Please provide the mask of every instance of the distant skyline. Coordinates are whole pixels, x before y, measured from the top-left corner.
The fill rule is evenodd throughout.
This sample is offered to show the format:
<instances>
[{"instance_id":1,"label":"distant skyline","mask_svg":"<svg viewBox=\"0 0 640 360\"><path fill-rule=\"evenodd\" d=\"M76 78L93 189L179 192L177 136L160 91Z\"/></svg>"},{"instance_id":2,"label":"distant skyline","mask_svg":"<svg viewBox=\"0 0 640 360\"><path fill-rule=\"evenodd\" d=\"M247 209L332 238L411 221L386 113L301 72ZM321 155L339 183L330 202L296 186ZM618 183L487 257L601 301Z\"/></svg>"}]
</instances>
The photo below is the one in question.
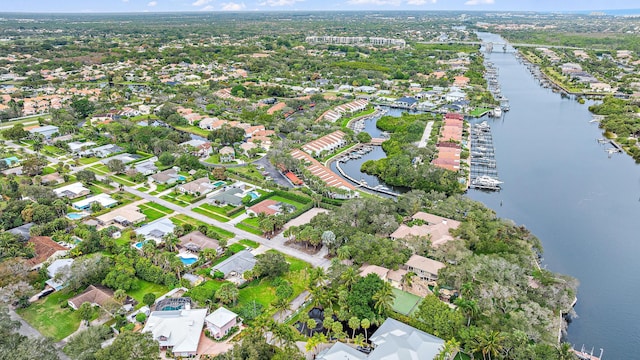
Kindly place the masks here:
<instances>
[{"instance_id":1,"label":"distant skyline","mask_svg":"<svg viewBox=\"0 0 640 360\"><path fill-rule=\"evenodd\" d=\"M485 11L536 11L540 12L561 11L579 11L629 9L635 9L640 7L636 1L624 0L573 0L569 1L565 0L28 0L16 1L2 0L0 12L69 13L112 12L167 12L206 11L314 11L322 10L337 11L364 10L378 10L382 11L405 10L427 11L432 10Z\"/></svg>"}]
</instances>

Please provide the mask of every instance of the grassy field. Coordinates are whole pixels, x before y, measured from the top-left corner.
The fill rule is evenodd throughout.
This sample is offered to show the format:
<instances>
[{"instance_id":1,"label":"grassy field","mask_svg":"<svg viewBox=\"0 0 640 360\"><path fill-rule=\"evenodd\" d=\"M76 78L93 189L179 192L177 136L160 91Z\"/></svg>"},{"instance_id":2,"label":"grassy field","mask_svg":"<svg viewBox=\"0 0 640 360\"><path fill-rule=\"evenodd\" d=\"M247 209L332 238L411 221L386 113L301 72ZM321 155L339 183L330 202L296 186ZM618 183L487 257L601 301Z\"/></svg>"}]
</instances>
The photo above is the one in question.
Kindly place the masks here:
<instances>
[{"instance_id":1,"label":"grassy field","mask_svg":"<svg viewBox=\"0 0 640 360\"><path fill-rule=\"evenodd\" d=\"M146 203L144 204L138 205L142 213L146 215L148 221L153 221L158 219L166 215L172 214L174 211L167 208L158 204L152 203ZM157 206L151 206L155 204ZM159 209L159 207L163 209Z\"/></svg>"},{"instance_id":2,"label":"grassy field","mask_svg":"<svg viewBox=\"0 0 640 360\"><path fill-rule=\"evenodd\" d=\"M220 159L219 154L213 154L204 161L207 163L214 164L218 164L220 163Z\"/></svg>"},{"instance_id":3,"label":"grassy field","mask_svg":"<svg viewBox=\"0 0 640 360\"><path fill-rule=\"evenodd\" d=\"M120 184L127 186L134 186L137 184L129 180L122 175L113 175L108 178Z\"/></svg>"},{"instance_id":4,"label":"grassy field","mask_svg":"<svg viewBox=\"0 0 640 360\"><path fill-rule=\"evenodd\" d=\"M83 157L79 157L81 158L78 158L78 162L83 165L91 164L96 162L100 160L99 159L95 157L91 157L87 158Z\"/></svg>"},{"instance_id":5,"label":"grassy field","mask_svg":"<svg viewBox=\"0 0 640 360\"><path fill-rule=\"evenodd\" d=\"M469 113L470 116L477 117L481 116L485 113L491 110L492 109L486 108L477 108L475 109Z\"/></svg>"},{"instance_id":6,"label":"grassy field","mask_svg":"<svg viewBox=\"0 0 640 360\"><path fill-rule=\"evenodd\" d=\"M171 193L161 196L161 199L163 199L170 202L185 208L186 207L201 198L188 194L183 194L175 192L171 192Z\"/></svg>"},{"instance_id":7,"label":"grassy field","mask_svg":"<svg viewBox=\"0 0 640 360\"><path fill-rule=\"evenodd\" d=\"M301 203L288 199L278 196L274 196L269 199L271 199L275 201L289 204L295 206L297 210L298 209L304 206L306 204Z\"/></svg>"},{"instance_id":8,"label":"grassy field","mask_svg":"<svg viewBox=\"0 0 640 360\"><path fill-rule=\"evenodd\" d=\"M246 231L255 235L263 236L263 231L259 229L249 225L247 225L242 222L236 224L235 227L242 230Z\"/></svg>"},{"instance_id":9,"label":"grassy field","mask_svg":"<svg viewBox=\"0 0 640 360\"><path fill-rule=\"evenodd\" d=\"M62 309L60 304L66 304L68 300L74 294L67 294L63 292L55 292L44 299L34 303L28 308L18 310L18 313L31 325L39 331L45 336L51 338L55 341L59 341L68 336L77 330L81 322L81 318L78 312L68 307Z\"/></svg>"}]
</instances>

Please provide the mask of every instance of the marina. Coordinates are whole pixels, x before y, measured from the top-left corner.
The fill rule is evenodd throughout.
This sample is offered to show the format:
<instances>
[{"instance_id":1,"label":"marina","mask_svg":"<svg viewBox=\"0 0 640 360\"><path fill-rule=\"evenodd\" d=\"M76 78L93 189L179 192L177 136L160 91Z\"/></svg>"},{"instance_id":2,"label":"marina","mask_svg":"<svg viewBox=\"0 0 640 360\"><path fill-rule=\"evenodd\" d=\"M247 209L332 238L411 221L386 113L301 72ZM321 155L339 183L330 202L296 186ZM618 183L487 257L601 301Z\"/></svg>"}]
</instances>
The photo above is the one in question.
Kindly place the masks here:
<instances>
[{"instance_id":1,"label":"marina","mask_svg":"<svg viewBox=\"0 0 640 360\"><path fill-rule=\"evenodd\" d=\"M470 154L471 158L470 165L470 180L469 187L477 189L499 191L503 182L499 180L498 175L495 157L495 153L490 125L485 121L471 125L471 150Z\"/></svg>"}]
</instances>

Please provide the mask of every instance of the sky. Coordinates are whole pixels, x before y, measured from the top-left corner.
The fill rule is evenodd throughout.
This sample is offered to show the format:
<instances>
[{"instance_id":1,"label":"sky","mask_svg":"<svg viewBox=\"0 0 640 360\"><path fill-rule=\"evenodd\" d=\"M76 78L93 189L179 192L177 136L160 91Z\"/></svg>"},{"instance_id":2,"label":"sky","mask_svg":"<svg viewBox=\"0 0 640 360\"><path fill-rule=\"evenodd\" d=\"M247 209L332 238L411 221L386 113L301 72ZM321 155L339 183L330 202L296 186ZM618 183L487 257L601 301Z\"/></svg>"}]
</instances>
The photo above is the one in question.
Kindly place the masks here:
<instances>
[{"instance_id":1,"label":"sky","mask_svg":"<svg viewBox=\"0 0 640 360\"><path fill-rule=\"evenodd\" d=\"M640 3L636 0L20 0L16 1L0 0L0 12L137 12L229 11L280 11L331 10L338 11L361 10L408 10L427 11L431 10L492 11L573 11L625 9L640 8Z\"/></svg>"}]
</instances>

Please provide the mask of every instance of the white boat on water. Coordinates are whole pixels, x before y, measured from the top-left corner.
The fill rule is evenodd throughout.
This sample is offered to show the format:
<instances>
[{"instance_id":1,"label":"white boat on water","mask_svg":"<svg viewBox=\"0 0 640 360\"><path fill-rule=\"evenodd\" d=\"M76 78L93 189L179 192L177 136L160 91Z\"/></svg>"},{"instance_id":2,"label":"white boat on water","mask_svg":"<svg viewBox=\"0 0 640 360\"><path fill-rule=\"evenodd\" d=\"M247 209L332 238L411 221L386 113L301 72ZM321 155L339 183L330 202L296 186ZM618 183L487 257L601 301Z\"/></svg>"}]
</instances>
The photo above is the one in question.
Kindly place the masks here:
<instances>
[{"instance_id":1,"label":"white boat on water","mask_svg":"<svg viewBox=\"0 0 640 360\"><path fill-rule=\"evenodd\" d=\"M504 182L489 176L483 175L477 177L472 181L472 185L477 185L475 186L494 188L499 188L499 185L503 183Z\"/></svg>"},{"instance_id":2,"label":"white boat on water","mask_svg":"<svg viewBox=\"0 0 640 360\"><path fill-rule=\"evenodd\" d=\"M494 117L501 117L502 115L502 111L501 107L495 107L491 113L491 115Z\"/></svg>"}]
</instances>

